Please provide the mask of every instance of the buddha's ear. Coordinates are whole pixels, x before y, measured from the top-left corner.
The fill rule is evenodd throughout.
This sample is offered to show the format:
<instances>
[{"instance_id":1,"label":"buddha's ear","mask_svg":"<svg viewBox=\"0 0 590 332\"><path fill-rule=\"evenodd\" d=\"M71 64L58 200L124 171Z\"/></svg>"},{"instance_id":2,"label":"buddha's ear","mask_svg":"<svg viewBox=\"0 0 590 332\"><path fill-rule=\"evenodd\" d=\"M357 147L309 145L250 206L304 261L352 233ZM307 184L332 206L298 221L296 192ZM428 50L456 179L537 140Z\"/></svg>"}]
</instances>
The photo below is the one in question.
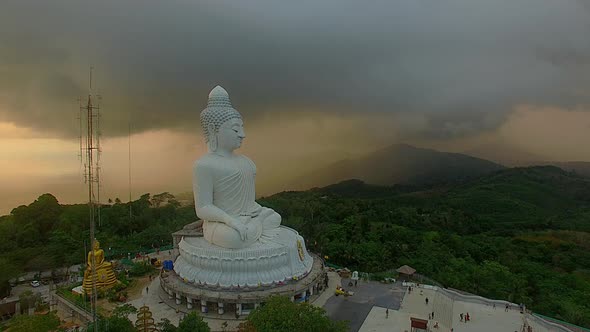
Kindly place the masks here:
<instances>
[{"instance_id":1,"label":"buddha's ear","mask_svg":"<svg viewBox=\"0 0 590 332\"><path fill-rule=\"evenodd\" d=\"M215 135L215 125L213 123L209 123L207 126L207 129L209 137L210 138Z\"/></svg>"}]
</instances>

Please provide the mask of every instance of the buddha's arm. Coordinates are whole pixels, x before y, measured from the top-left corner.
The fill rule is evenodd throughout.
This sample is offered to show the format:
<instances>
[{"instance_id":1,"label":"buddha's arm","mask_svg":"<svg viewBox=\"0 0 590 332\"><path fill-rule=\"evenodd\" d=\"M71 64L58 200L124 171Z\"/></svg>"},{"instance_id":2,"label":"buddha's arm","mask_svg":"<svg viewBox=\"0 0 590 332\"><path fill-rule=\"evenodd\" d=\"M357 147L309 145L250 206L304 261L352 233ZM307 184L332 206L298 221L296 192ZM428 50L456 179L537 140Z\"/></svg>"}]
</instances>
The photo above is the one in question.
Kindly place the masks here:
<instances>
[{"instance_id":1,"label":"buddha's arm","mask_svg":"<svg viewBox=\"0 0 590 332\"><path fill-rule=\"evenodd\" d=\"M104 251L101 249L97 251L96 260L96 265L99 266L103 264L104 262Z\"/></svg>"}]
</instances>

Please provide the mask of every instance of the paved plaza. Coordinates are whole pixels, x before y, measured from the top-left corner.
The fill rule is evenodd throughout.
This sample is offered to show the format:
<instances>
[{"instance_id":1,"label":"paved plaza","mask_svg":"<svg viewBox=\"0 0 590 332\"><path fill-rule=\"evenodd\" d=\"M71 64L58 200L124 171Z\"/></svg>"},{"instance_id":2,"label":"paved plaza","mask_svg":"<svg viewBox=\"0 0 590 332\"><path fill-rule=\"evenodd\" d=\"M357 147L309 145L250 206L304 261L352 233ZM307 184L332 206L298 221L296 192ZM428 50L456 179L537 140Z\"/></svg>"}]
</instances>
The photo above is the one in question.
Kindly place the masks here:
<instances>
[{"instance_id":1,"label":"paved plaza","mask_svg":"<svg viewBox=\"0 0 590 332\"><path fill-rule=\"evenodd\" d=\"M354 292L354 295L348 297L340 296L331 296L324 306L329 317L336 320L345 320L349 321L350 331L358 331L374 306L379 306L385 308L389 308L391 312L399 309L403 296L404 291L400 283L390 284L384 284L377 282L359 282L357 287L348 287L348 279L343 279L342 284L345 289Z\"/></svg>"},{"instance_id":2,"label":"paved plaza","mask_svg":"<svg viewBox=\"0 0 590 332\"><path fill-rule=\"evenodd\" d=\"M348 286L349 279L341 279L335 272L329 272L329 287L319 296L312 299L312 304L325 308L329 317L336 320L345 320L349 322L350 331L371 332L401 332L410 331L410 317L428 319L429 314L435 312L434 319L429 319L429 326L432 331L449 332L452 326L455 332L520 332L524 322L521 312L513 309L506 312L503 306L492 307L488 305L459 301L452 301L433 289L414 288L411 293L407 293L407 287L403 287L401 283L385 284L377 282L359 282L357 287ZM166 318L176 325L188 311L185 305L176 305L174 300L168 300L167 295L160 289L160 278L154 278L149 287L149 293L144 288L140 298L128 302L138 308L146 304L150 309L156 322ZM236 330L241 320L237 320L231 315L221 315L217 317L209 315L203 319L210 325L212 331L219 331L225 330L229 331ZM345 289L355 293L351 296L333 296L337 285L343 285ZM550 332L550 331L528 320L534 332ZM468 323L460 321L460 313L471 315ZM135 322L136 316L131 314L130 319ZM432 328L437 321L440 328ZM430 299L426 305L426 298Z\"/></svg>"},{"instance_id":3,"label":"paved plaza","mask_svg":"<svg viewBox=\"0 0 590 332\"><path fill-rule=\"evenodd\" d=\"M410 317L428 319L430 313L435 312L434 319L429 319L429 327L433 331L449 332L452 326L454 332L508 332L521 331L524 323L524 317L519 310L510 309L507 313L504 307L498 307L468 302L444 300L435 290L415 288L410 294L406 293L399 311L389 309L389 316L386 318L386 308L378 306L372 308L358 331L365 332L401 332L410 331ZM552 332L534 323L535 322L528 321L534 332ZM460 317L461 313L470 315L470 322L462 322ZM439 329L433 328L436 322L439 322ZM426 305L426 298L430 299Z\"/></svg>"}]
</instances>

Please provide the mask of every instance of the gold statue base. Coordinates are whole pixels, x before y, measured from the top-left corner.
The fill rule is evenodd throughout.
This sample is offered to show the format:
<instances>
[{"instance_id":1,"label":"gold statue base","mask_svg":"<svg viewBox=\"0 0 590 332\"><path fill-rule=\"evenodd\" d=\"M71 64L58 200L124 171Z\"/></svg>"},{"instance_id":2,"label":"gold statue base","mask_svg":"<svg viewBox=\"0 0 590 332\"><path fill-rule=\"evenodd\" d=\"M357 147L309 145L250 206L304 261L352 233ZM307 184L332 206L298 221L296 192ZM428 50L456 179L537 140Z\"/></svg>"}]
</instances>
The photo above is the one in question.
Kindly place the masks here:
<instances>
[{"instance_id":1,"label":"gold statue base","mask_svg":"<svg viewBox=\"0 0 590 332\"><path fill-rule=\"evenodd\" d=\"M95 275L94 279L96 283L96 288L97 292L108 290L117 284L117 279L115 274L111 266L99 269L95 271ZM89 267L84 274L83 285L83 289L86 294L92 294L93 290L92 280L91 275L91 270Z\"/></svg>"}]
</instances>

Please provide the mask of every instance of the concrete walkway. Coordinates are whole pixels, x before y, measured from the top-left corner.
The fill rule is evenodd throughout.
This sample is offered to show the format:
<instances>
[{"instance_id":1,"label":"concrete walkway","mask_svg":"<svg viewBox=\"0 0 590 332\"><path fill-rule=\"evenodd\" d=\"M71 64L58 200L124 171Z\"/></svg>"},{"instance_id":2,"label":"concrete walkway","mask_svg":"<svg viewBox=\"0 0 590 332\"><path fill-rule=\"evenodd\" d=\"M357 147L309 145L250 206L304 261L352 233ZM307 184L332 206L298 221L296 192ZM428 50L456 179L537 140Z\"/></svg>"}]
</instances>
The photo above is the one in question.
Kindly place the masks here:
<instances>
[{"instance_id":1,"label":"concrete walkway","mask_svg":"<svg viewBox=\"0 0 590 332\"><path fill-rule=\"evenodd\" d=\"M170 320L173 325L178 326L179 323L186 314L186 304L178 307L183 307L184 311L179 310L175 309L160 298L160 296L167 296L160 287L160 278L156 276L149 286L149 290L147 293L143 288L140 298L127 302L139 309L142 305L147 305L152 313L154 321L157 323L161 322L162 317ZM243 320L203 317L203 321L207 322L212 331L235 331ZM137 316L133 314L128 317L134 323L136 322ZM225 322L227 325L223 326Z\"/></svg>"},{"instance_id":2,"label":"concrete walkway","mask_svg":"<svg viewBox=\"0 0 590 332\"><path fill-rule=\"evenodd\" d=\"M331 319L348 321L349 325L349 330L354 332L359 331L361 327L366 320L374 306L385 308L389 308L390 312L399 309L403 294L403 290L400 284L385 284L373 281L367 282L363 281L358 283L358 286L348 287L348 279L342 279L343 288L354 292L352 296L347 297L341 296L332 296L324 305L328 315Z\"/></svg>"},{"instance_id":3,"label":"concrete walkway","mask_svg":"<svg viewBox=\"0 0 590 332\"><path fill-rule=\"evenodd\" d=\"M414 288L410 294L406 292L399 311L389 309L388 318L384 307L374 306L368 314L359 331L364 332L404 332L410 330L410 317L420 318L428 320L430 313L435 312L434 319L429 319L429 327L433 331L449 332L452 327L454 332L508 332L521 331L524 323L524 317L519 310L510 310L506 312L504 307L495 307L483 304L459 301L453 301L440 295L435 290ZM534 332L552 332L529 321ZM464 316L468 312L470 316L470 322L461 321L460 316L461 312ZM433 328L436 322L439 322L439 329ZM427 305L426 298L429 300Z\"/></svg>"},{"instance_id":4,"label":"concrete walkway","mask_svg":"<svg viewBox=\"0 0 590 332\"><path fill-rule=\"evenodd\" d=\"M341 279L339 275L335 272L328 272L328 288L323 291L318 298L317 298L311 303L315 306L319 307L323 307L326 303L335 293L336 287L342 283Z\"/></svg>"}]
</instances>

